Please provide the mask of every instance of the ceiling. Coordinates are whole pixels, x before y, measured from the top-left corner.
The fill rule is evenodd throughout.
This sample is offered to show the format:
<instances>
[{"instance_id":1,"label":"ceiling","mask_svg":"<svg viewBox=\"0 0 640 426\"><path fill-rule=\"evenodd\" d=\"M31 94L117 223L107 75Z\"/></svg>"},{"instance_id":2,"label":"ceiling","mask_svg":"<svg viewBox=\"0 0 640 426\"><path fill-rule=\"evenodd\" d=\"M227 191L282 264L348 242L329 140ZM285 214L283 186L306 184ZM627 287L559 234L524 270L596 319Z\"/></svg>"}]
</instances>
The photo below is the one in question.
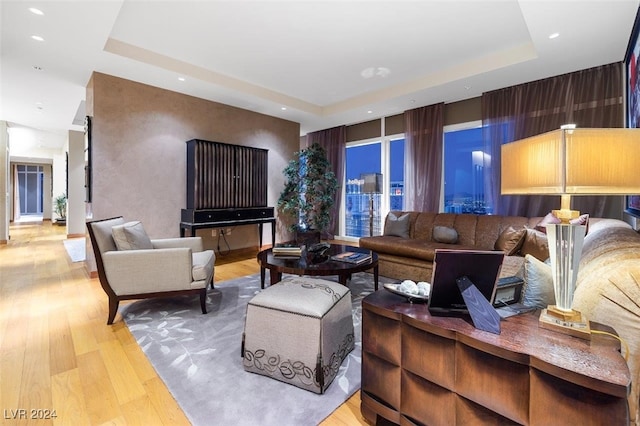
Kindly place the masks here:
<instances>
[{"instance_id":1,"label":"ceiling","mask_svg":"<svg viewBox=\"0 0 640 426\"><path fill-rule=\"evenodd\" d=\"M116 0L102 1L55 1L1 0L0 119L8 122L10 127L36 131L39 146L58 148L68 130L83 130L85 89L93 70L146 84L290 120L301 123L301 133L397 114L404 110L440 102L451 102L479 96L486 91L623 60L640 0L542 0L290 1L149 1ZM38 8L44 15L30 13L29 7ZM32 40L33 34L42 37L43 41ZM557 32L559 36L550 40L549 35Z\"/></svg>"}]
</instances>

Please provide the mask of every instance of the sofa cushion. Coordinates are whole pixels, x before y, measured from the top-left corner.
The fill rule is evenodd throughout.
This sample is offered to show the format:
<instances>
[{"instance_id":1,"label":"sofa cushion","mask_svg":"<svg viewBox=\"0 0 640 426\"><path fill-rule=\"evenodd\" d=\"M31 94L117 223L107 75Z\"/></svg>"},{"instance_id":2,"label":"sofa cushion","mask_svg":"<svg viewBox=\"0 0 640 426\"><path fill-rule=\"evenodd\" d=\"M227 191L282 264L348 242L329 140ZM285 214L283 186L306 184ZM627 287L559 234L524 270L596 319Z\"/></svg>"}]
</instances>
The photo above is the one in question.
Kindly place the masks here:
<instances>
[{"instance_id":1,"label":"sofa cushion","mask_svg":"<svg viewBox=\"0 0 640 426\"><path fill-rule=\"evenodd\" d=\"M112 235L115 243L118 250L129 250L150 249L154 248L140 221L133 221L120 225L112 226Z\"/></svg>"},{"instance_id":2,"label":"sofa cushion","mask_svg":"<svg viewBox=\"0 0 640 426\"><path fill-rule=\"evenodd\" d=\"M555 295L553 285L553 277L550 265L539 260L531 255L526 255L524 269L524 285L523 290L522 303L527 306L543 309L550 305L555 304Z\"/></svg>"},{"instance_id":3,"label":"sofa cushion","mask_svg":"<svg viewBox=\"0 0 640 426\"><path fill-rule=\"evenodd\" d=\"M409 238L409 214L405 214L399 217L398 217L390 211L385 222L384 233L385 236L395 236L407 239Z\"/></svg>"},{"instance_id":4,"label":"sofa cushion","mask_svg":"<svg viewBox=\"0 0 640 426\"><path fill-rule=\"evenodd\" d=\"M526 228L526 235L521 247L520 253L523 257L529 254L535 257L540 261L544 261L549 258L549 254L548 239L545 233L532 229Z\"/></svg>"},{"instance_id":5,"label":"sofa cushion","mask_svg":"<svg viewBox=\"0 0 640 426\"><path fill-rule=\"evenodd\" d=\"M448 227L444 226L435 226L433 229L433 238L436 242L448 244L454 244L458 242L458 235L457 231L453 228Z\"/></svg>"},{"instance_id":6,"label":"sofa cushion","mask_svg":"<svg viewBox=\"0 0 640 426\"><path fill-rule=\"evenodd\" d=\"M504 251L506 256L511 256L517 253L521 248L526 236L527 232L525 228L516 229L512 226L508 226L500 235L494 246L494 249Z\"/></svg>"}]
</instances>

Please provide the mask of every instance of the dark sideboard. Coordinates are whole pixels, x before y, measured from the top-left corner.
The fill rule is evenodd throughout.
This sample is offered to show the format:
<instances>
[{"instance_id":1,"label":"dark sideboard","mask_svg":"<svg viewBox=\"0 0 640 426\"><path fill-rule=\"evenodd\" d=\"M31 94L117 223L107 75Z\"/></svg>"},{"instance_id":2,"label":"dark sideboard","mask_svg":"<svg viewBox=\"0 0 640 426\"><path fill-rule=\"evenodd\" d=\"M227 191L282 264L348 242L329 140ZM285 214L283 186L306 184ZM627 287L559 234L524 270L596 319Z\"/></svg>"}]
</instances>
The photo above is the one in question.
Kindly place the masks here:
<instances>
[{"instance_id":1,"label":"dark sideboard","mask_svg":"<svg viewBox=\"0 0 640 426\"><path fill-rule=\"evenodd\" d=\"M216 228L241 225L258 225L259 247L262 248L262 231L264 223L271 223L272 245L275 245L276 221L273 207L267 207L268 157L268 150L264 149L196 139L186 141L186 195L187 207L181 211L180 234L183 238L188 230L190 236L195 236L197 229Z\"/></svg>"},{"instance_id":2,"label":"dark sideboard","mask_svg":"<svg viewBox=\"0 0 640 426\"><path fill-rule=\"evenodd\" d=\"M368 422L375 424L382 418L397 424L435 425L492 424L548 425L552 424L609 425L628 425L629 417L627 398L631 385L630 372L620 350L619 342L610 336L596 334L588 341L540 328L538 324L539 311L511 317L501 322L502 334L496 335L475 329L469 320L464 318L430 316L426 304L410 304L402 297L381 289L363 299L361 412ZM592 323L592 329L616 333L609 327Z\"/></svg>"}]
</instances>

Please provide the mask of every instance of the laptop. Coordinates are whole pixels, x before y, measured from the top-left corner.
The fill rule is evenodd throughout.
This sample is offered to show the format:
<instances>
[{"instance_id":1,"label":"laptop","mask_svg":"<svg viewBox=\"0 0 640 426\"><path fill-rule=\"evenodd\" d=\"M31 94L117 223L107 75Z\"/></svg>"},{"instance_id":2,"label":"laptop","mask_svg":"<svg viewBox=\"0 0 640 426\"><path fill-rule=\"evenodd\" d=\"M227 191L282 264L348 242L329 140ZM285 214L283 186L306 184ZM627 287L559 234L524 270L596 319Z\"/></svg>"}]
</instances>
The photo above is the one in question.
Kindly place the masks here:
<instances>
[{"instance_id":1,"label":"laptop","mask_svg":"<svg viewBox=\"0 0 640 426\"><path fill-rule=\"evenodd\" d=\"M431 284L431 289L428 301L428 308L431 314L443 315L468 314L468 310L457 282L460 278L466 277L470 280L489 303L493 303L504 256L504 251L463 250L436 249L433 265L433 272Z\"/></svg>"}]
</instances>

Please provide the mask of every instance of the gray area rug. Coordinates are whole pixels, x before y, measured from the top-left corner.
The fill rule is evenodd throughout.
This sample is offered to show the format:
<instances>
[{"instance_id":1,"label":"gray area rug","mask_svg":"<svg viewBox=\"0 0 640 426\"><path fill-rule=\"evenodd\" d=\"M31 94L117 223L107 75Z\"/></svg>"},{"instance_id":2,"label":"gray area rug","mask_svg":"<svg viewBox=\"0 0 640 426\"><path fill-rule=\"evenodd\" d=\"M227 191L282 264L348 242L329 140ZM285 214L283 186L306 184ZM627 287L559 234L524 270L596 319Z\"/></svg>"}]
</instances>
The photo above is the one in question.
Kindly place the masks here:
<instances>
[{"instance_id":1,"label":"gray area rug","mask_svg":"<svg viewBox=\"0 0 640 426\"><path fill-rule=\"evenodd\" d=\"M121 313L134 337L193 425L317 425L360 388L361 370L361 299L373 291L373 275L366 273L354 274L348 285L352 293L353 316L357 346L344 361L337 376L324 394L320 395L259 375L244 371L241 354L241 340L247 303L260 289L259 274L217 283L214 290L209 290L207 304L208 314L201 315L197 296L151 299L133 303L122 308ZM380 277L380 285L393 281Z\"/></svg>"},{"instance_id":2,"label":"gray area rug","mask_svg":"<svg viewBox=\"0 0 640 426\"><path fill-rule=\"evenodd\" d=\"M85 260L86 256L85 252L86 250L86 243L85 238L75 238L71 239L67 239L62 241L68 254L72 262L80 262Z\"/></svg>"}]
</instances>

